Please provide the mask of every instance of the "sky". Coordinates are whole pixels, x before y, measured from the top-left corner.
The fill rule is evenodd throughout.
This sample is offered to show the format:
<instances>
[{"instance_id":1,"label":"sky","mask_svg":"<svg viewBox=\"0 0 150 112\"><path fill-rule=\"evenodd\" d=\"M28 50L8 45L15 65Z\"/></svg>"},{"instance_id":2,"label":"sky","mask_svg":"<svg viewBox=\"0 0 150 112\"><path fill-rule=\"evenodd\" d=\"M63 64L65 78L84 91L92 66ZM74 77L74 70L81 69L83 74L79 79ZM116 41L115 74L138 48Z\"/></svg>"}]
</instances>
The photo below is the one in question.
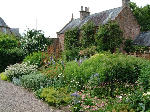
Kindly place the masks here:
<instances>
[{"instance_id":1,"label":"sky","mask_svg":"<svg viewBox=\"0 0 150 112\"><path fill-rule=\"evenodd\" d=\"M56 32L60 31L71 19L73 12L74 18L79 18L80 16L79 10L80 12L82 6L91 8L90 9L91 14L97 13L106 10L114 8L119 7L122 5L122 0L0 0L1 5L0 8L0 16L6 23L9 27L14 28L19 28L21 34L25 33L25 30L30 29L36 29L44 31L45 35L48 37L52 38L56 38L57 37ZM130 1L135 2L138 6L144 6L148 4L150 4L150 0L132 0Z\"/></svg>"}]
</instances>

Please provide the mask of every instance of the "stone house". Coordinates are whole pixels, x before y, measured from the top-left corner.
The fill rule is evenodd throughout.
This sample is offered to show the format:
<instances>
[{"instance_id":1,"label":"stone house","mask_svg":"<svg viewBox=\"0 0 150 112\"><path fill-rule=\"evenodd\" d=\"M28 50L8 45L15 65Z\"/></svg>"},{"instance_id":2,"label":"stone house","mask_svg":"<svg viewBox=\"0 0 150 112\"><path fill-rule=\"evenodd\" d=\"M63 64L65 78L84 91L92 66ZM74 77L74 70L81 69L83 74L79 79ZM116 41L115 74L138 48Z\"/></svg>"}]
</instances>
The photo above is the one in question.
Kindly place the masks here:
<instances>
[{"instance_id":1,"label":"stone house","mask_svg":"<svg viewBox=\"0 0 150 112\"><path fill-rule=\"evenodd\" d=\"M6 34L12 34L18 37L20 36L19 29L20 28L10 28L0 16L0 32Z\"/></svg>"},{"instance_id":2,"label":"stone house","mask_svg":"<svg viewBox=\"0 0 150 112\"><path fill-rule=\"evenodd\" d=\"M129 5L130 0L122 0L122 6L117 8L111 9L97 13L90 15L89 8L85 7L85 10L83 10L83 6L81 6L80 17L81 18L75 19L74 20L73 15L70 21L58 32L57 33L57 37L59 38L59 42L61 46L62 50L64 50L64 34L67 30L72 28L77 27L81 28L86 22L91 21L97 26L105 24L110 20L113 21L117 21L120 27L123 32L124 38L129 38L133 40L140 34L140 25L139 25L130 8Z\"/></svg>"}]
</instances>

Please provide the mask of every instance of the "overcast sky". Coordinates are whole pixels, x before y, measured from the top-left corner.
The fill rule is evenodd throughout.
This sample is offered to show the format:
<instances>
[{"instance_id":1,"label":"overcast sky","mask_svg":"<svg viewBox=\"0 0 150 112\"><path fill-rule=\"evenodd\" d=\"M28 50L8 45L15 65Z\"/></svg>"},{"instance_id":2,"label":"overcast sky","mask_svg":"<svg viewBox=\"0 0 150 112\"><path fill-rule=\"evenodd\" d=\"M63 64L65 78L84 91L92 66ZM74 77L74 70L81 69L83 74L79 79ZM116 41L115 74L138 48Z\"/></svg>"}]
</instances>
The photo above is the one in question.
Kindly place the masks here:
<instances>
[{"instance_id":1,"label":"overcast sky","mask_svg":"<svg viewBox=\"0 0 150 112\"><path fill-rule=\"evenodd\" d=\"M0 8L0 17L3 18L6 23L9 27L15 28L19 28L21 34L28 28L32 29L34 28L35 30L36 26L36 19L37 21L37 29L42 30L45 32L46 36L50 36L52 38L56 38L56 32L58 32L64 25L70 21L72 13L74 14L74 18L79 18L79 13L81 6L87 7L91 8L90 9L91 14L101 12L101 11L109 9L118 7L122 5L122 0L0 0L1 5ZM132 2L136 2L138 6L144 6L148 4L150 4L150 0L131 0Z\"/></svg>"}]
</instances>

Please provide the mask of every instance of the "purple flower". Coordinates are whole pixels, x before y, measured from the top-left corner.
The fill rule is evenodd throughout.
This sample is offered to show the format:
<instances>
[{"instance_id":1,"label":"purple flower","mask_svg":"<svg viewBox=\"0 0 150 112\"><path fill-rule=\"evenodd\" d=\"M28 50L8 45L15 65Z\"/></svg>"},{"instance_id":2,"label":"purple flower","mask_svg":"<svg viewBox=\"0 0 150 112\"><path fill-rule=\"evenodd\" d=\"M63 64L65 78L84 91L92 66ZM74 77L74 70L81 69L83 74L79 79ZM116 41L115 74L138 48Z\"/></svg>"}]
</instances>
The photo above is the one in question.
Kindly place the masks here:
<instances>
[{"instance_id":1,"label":"purple flower","mask_svg":"<svg viewBox=\"0 0 150 112\"><path fill-rule=\"evenodd\" d=\"M74 93L72 93L71 96L78 97L80 97L80 95L76 92Z\"/></svg>"}]
</instances>

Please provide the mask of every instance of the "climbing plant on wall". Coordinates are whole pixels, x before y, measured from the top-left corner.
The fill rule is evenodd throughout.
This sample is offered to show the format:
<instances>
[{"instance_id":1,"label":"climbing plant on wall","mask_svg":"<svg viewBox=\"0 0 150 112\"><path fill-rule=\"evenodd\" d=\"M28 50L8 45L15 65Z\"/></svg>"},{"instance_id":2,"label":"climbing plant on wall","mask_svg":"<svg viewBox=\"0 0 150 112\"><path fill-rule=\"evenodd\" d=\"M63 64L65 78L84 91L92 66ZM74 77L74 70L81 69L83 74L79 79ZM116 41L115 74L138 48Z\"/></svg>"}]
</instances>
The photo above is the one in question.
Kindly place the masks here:
<instances>
[{"instance_id":1,"label":"climbing plant on wall","mask_svg":"<svg viewBox=\"0 0 150 112\"><path fill-rule=\"evenodd\" d=\"M64 53L66 60L72 60L77 57L75 56L78 56L79 48L79 29L78 28L74 28L72 29L71 29L65 32L64 45L65 50Z\"/></svg>"},{"instance_id":2,"label":"climbing plant on wall","mask_svg":"<svg viewBox=\"0 0 150 112\"><path fill-rule=\"evenodd\" d=\"M81 42L82 48L86 48L90 46L95 45L95 40L94 36L96 31L96 27L94 23L90 21L88 22L82 26L81 31Z\"/></svg>"},{"instance_id":3,"label":"climbing plant on wall","mask_svg":"<svg viewBox=\"0 0 150 112\"><path fill-rule=\"evenodd\" d=\"M96 37L96 39L97 47L99 51L102 50L107 51L109 50L113 53L115 49L115 48L119 48L122 42L123 38L123 32L121 31L119 26L117 22L109 21L111 22L109 22L106 24L102 26L99 26L99 28L95 37Z\"/></svg>"}]
</instances>

